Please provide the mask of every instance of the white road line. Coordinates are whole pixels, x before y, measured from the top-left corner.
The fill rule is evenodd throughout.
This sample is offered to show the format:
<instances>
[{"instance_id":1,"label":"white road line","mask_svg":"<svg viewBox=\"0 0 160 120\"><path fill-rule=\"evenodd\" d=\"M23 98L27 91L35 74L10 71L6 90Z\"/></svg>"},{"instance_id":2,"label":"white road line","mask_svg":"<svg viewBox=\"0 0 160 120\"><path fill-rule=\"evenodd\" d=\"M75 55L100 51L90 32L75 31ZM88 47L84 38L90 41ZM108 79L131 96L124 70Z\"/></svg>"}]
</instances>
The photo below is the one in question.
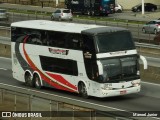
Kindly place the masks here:
<instances>
[{"instance_id":1,"label":"white road line","mask_svg":"<svg viewBox=\"0 0 160 120\"><path fill-rule=\"evenodd\" d=\"M0 68L0 70L8 70L4 68Z\"/></svg>"},{"instance_id":2,"label":"white road line","mask_svg":"<svg viewBox=\"0 0 160 120\"><path fill-rule=\"evenodd\" d=\"M144 56L147 58L151 59L160 60L160 58L150 57Z\"/></svg>"},{"instance_id":3,"label":"white road line","mask_svg":"<svg viewBox=\"0 0 160 120\"><path fill-rule=\"evenodd\" d=\"M0 59L4 59L11 60L11 58L4 57L0 57Z\"/></svg>"},{"instance_id":4,"label":"white road line","mask_svg":"<svg viewBox=\"0 0 160 120\"><path fill-rule=\"evenodd\" d=\"M151 85L160 86L160 84L153 83L147 82L142 81L142 83L149 84Z\"/></svg>"}]
</instances>

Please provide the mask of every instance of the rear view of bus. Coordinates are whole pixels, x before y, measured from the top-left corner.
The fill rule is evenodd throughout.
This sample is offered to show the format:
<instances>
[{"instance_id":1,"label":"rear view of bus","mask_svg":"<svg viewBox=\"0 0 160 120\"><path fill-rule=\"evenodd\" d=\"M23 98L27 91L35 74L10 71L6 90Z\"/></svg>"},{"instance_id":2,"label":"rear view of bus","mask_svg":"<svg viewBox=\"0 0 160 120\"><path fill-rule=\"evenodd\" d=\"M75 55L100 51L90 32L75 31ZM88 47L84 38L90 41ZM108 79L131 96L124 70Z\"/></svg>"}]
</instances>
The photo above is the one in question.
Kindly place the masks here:
<instances>
[{"instance_id":1,"label":"rear view of bus","mask_svg":"<svg viewBox=\"0 0 160 120\"><path fill-rule=\"evenodd\" d=\"M98 4L99 2L99 9L101 14L106 15L114 13L115 4L115 0L95 0L95 7L97 3Z\"/></svg>"}]
</instances>

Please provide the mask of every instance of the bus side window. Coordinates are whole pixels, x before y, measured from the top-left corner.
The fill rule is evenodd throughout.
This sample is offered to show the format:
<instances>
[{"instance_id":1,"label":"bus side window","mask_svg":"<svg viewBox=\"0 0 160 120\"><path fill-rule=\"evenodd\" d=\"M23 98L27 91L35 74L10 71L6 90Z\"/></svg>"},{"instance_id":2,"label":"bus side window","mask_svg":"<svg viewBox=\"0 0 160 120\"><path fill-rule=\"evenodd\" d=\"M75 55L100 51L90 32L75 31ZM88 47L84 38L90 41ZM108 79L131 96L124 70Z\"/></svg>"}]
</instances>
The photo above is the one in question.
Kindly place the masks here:
<instances>
[{"instance_id":1,"label":"bus side window","mask_svg":"<svg viewBox=\"0 0 160 120\"><path fill-rule=\"evenodd\" d=\"M66 33L65 37L64 35L65 44L65 48L67 48L71 49L72 47L72 43L73 35L68 33Z\"/></svg>"},{"instance_id":2,"label":"bus side window","mask_svg":"<svg viewBox=\"0 0 160 120\"><path fill-rule=\"evenodd\" d=\"M82 48L81 43L82 45L82 38L80 34L74 34L73 42L73 46L75 50L76 49L80 50Z\"/></svg>"},{"instance_id":3,"label":"bus side window","mask_svg":"<svg viewBox=\"0 0 160 120\"><path fill-rule=\"evenodd\" d=\"M55 47L57 45L56 40L55 38L54 40L55 34L55 32L48 32L48 36L47 41L49 43L46 43L50 46Z\"/></svg>"},{"instance_id":4,"label":"bus side window","mask_svg":"<svg viewBox=\"0 0 160 120\"><path fill-rule=\"evenodd\" d=\"M77 50L81 49L81 44L82 40L80 35L78 34L71 34L67 33L65 37L65 48L73 49L77 49L75 50L79 49Z\"/></svg>"},{"instance_id":5,"label":"bus side window","mask_svg":"<svg viewBox=\"0 0 160 120\"><path fill-rule=\"evenodd\" d=\"M94 47L94 43L92 38L90 37L92 36L83 35L83 49L86 53L87 52L93 53L95 51Z\"/></svg>"},{"instance_id":6,"label":"bus side window","mask_svg":"<svg viewBox=\"0 0 160 120\"><path fill-rule=\"evenodd\" d=\"M57 47L61 47L64 48L65 46L65 39L64 38L65 34L61 32L57 32L56 35L55 39L57 39Z\"/></svg>"}]
</instances>

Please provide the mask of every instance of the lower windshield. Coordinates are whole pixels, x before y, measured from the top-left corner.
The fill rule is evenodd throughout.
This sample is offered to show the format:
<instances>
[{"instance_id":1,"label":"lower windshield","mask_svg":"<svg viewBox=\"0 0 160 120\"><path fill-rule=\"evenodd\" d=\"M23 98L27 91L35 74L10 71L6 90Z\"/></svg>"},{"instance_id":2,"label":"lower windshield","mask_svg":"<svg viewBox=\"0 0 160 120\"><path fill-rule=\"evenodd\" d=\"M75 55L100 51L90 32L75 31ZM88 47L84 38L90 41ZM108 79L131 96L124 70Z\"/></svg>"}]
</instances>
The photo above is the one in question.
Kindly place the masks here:
<instances>
[{"instance_id":1,"label":"lower windshield","mask_svg":"<svg viewBox=\"0 0 160 120\"><path fill-rule=\"evenodd\" d=\"M100 60L103 66L103 81L106 82L112 82L127 81L135 79L137 77L139 77L139 75L137 75L137 71L139 70L138 65L138 61L137 56L130 56L128 57L118 58L106 59Z\"/></svg>"},{"instance_id":2,"label":"lower windshield","mask_svg":"<svg viewBox=\"0 0 160 120\"><path fill-rule=\"evenodd\" d=\"M98 34L96 38L98 50L99 53L112 52L119 51L130 50L135 49L135 46L133 41L132 40L131 33L128 31L122 31L118 32L114 32L102 34Z\"/></svg>"}]
</instances>

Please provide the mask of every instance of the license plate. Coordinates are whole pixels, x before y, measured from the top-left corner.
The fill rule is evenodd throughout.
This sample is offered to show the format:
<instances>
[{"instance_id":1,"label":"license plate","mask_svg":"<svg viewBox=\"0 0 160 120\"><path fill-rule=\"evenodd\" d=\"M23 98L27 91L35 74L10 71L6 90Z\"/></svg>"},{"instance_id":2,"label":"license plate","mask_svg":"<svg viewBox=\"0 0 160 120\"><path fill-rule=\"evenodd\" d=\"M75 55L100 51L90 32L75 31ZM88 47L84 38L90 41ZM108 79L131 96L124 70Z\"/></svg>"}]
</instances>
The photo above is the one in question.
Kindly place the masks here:
<instances>
[{"instance_id":1,"label":"license plate","mask_svg":"<svg viewBox=\"0 0 160 120\"><path fill-rule=\"evenodd\" d=\"M127 92L128 91L124 90L119 92L121 93L119 94L123 95L127 93Z\"/></svg>"}]
</instances>

